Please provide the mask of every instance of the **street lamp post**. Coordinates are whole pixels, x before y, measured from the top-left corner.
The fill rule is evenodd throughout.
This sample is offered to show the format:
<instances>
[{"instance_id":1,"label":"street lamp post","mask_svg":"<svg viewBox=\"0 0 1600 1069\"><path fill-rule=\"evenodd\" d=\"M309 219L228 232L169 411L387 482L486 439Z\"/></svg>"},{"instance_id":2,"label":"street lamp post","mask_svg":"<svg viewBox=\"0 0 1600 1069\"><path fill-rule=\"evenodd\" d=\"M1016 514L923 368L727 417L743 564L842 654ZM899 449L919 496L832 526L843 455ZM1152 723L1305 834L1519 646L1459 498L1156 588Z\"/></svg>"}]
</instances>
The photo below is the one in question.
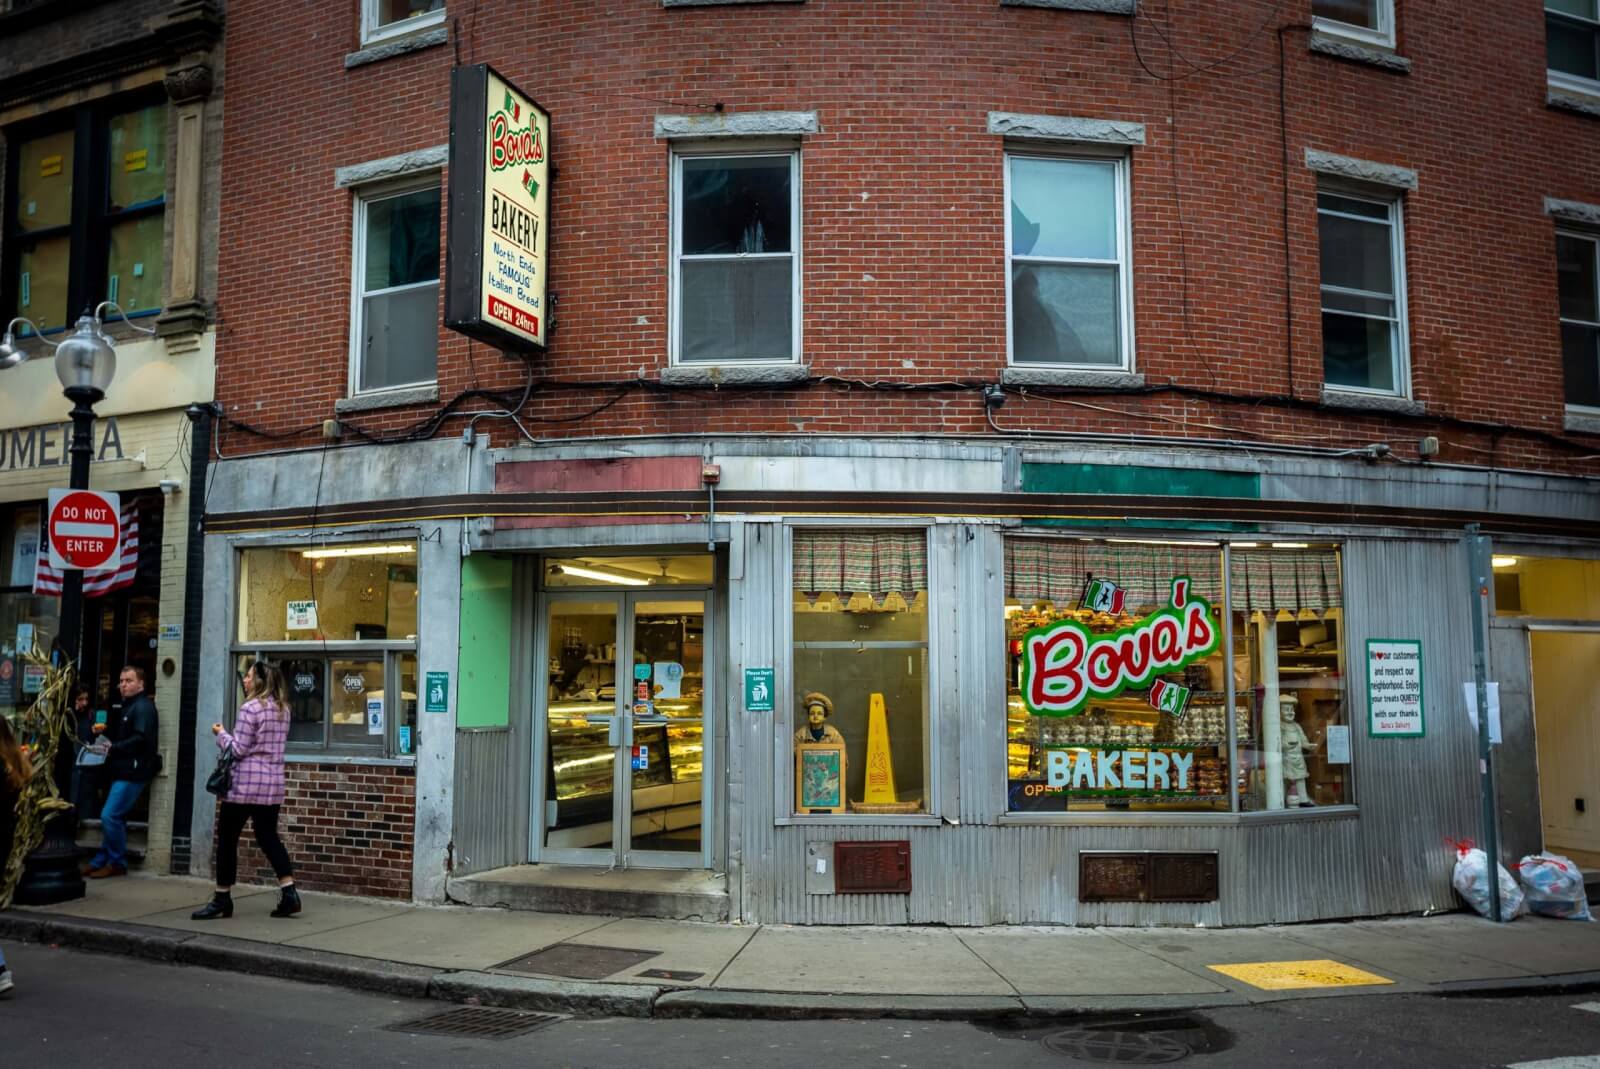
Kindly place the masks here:
<instances>
[{"instance_id":1,"label":"street lamp post","mask_svg":"<svg viewBox=\"0 0 1600 1069\"><path fill-rule=\"evenodd\" d=\"M115 372L115 349L103 330L99 313L104 304L78 319L75 332L55 346L55 368L66 398L74 404L70 414L73 430L70 448L70 489L87 490L92 455L93 405L102 400ZM75 834L77 823L76 808L59 810L47 824L44 842L26 858L24 872L13 897L18 904L45 905L81 898L86 890L79 871ZM78 569L64 569L58 640L60 651L69 663L78 664L82 632L83 600L83 572ZM76 747L66 745L58 747L53 775L58 789L70 785ZM11 329L19 320L11 321L0 343L0 369L13 367L27 359L25 352L17 347Z\"/></svg>"}]
</instances>

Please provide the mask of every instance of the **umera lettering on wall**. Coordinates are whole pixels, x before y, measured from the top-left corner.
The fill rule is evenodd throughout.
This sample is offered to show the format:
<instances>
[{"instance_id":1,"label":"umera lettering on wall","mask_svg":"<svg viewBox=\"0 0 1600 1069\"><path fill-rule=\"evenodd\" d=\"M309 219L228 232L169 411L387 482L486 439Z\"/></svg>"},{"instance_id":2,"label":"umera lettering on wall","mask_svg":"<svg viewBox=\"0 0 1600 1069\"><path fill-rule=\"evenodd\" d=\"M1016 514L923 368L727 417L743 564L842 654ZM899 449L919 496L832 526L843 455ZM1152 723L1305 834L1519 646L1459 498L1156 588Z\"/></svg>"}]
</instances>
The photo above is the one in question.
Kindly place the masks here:
<instances>
[{"instance_id":1,"label":"umera lettering on wall","mask_svg":"<svg viewBox=\"0 0 1600 1069\"><path fill-rule=\"evenodd\" d=\"M524 351L541 350L546 344L549 322L547 299L550 144L549 113L485 64L452 70L449 208L445 325L503 350Z\"/></svg>"},{"instance_id":2,"label":"umera lettering on wall","mask_svg":"<svg viewBox=\"0 0 1600 1069\"><path fill-rule=\"evenodd\" d=\"M1221 636L1208 602L1190 592L1190 577L1172 578L1170 604L1130 626L1099 636L1077 621L1063 620L1029 631L1023 639L1022 690L1024 705L1032 715L1058 717L1078 715L1091 699L1111 699L1128 690L1146 689L1157 675L1175 671L1216 651ZM1163 711L1180 712L1188 694L1173 691L1167 702L1173 708Z\"/></svg>"},{"instance_id":3,"label":"umera lettering on wall","mask_svg":"<svg viewBox=\"0 0 1600 1069\"><path fill-rule=\"evenodd\" d=\"M0 430L0 470L31 470L70 465L71 422ZM125 459L116 416L97 420L91 439L91 460L96 462Z\"/></svg>"}]
</instances>

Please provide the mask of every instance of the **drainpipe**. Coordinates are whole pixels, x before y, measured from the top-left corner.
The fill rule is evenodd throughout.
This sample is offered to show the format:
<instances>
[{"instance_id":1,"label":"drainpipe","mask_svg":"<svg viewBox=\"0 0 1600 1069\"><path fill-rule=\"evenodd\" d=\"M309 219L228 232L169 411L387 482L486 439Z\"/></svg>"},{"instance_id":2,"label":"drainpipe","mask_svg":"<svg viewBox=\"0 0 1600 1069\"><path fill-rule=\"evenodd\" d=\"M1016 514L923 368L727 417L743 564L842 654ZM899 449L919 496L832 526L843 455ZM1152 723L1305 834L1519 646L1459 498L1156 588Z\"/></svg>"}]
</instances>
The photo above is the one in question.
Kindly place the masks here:
<instances>
[{"instance_id":1,"label":"drainpipe","mask_svg":"<svg viewBox=\"0 0 1600 1069\"><path fill-rule=\"evenodd\" d=\"M191 422L190 485L188 489L188 503L181 674L180 681L178 742L171 844L172 871L176 874L190 872L196 749L197 709L201 653L204 544L203 526L214 404L191 404L185 412Z\"/></svg>"}]
</instances>

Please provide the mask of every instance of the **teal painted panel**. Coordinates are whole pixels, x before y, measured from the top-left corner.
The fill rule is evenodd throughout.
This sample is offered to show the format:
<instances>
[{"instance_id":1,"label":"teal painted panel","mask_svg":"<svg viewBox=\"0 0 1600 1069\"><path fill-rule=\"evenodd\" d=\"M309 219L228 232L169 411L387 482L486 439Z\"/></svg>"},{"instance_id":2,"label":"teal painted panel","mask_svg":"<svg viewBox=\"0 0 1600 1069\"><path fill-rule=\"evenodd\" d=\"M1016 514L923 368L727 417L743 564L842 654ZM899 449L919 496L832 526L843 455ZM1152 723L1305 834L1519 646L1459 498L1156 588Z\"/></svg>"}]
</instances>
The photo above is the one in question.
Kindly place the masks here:
<instances>
[{"instance_id":1,"label":"teal painted panel","mask_svg":"<svg viewBox=\"0 0 1600 1069\"><path fill-rule=\"evenodd\" d=\"M1022 467L1022 491L1037 493L1173 496L1261 499L1260 477L1256 474L1198 469L1181 469L1120 465L1025 463Z\"/></svg>"},{"instance_id":2,"label":"teal painted panel","mask_svg":"<svg viewBox=\"0 0 1600 1069\"><path fill-rule=\"evenodd\" d=\"M457 703L457 726L463 728L505 727L509 725L511 638L513 602L512 561L479 554L463 559L460 611L459 685Z\"/></svg>"}]
</instances>

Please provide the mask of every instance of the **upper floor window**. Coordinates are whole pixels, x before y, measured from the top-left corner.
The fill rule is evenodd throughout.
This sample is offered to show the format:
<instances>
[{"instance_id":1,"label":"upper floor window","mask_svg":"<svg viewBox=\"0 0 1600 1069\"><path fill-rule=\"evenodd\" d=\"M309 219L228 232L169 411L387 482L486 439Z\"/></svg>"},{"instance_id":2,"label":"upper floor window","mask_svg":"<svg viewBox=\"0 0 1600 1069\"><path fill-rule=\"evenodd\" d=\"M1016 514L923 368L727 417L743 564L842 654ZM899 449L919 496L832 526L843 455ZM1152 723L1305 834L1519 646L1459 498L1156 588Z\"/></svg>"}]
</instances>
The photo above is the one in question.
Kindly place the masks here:
<instances>
[{"instance_id":1,"label":"upper floor window","mask_svg":"<svg viewBox=\"0 0 1600 1069\"><path fill-rule=\"evenodd\" d=\"M1012 365L1064 365L1126 369L1132 365L1131 289L1128 255L1127 161L1125 157L1071 158L1012 155L1007 159L1009 350Z\"/></svg>"},{"instance_id":2,"label":"upper floor window","mask_svg":"<svg viewBox=\"0 0 1600 1069\"><path fill-rule=\"evenodd\" d=\"M1313 0L1312 9L1315 26L1320 30L1354 38L1367 43L1389 48L1394 47L1394 0Z\"/></svg>"},{"instance_id":3,"label":"upper floor window","mask_svg":"<svg viewBox=\"0 0 1600 1069\"><path fill-rule=\"evenodd\" d=\"M439 280L441 193L438 175L431 175L420 184L414 181L358 193L355 210L353 263L355 279L351 338L351 390L356 393L435 382L439 333Z\"/></svg>"},{"instance_id":4,"label":"upper floor window","mask_svg":"<svg viewBox=\"0 0 1600 1069\"><path fill-rule=\"evenodd\" d=\"M1557 233L1557 261L1566 404L1600 410L1600 269L1596 269L1600 243L1595 236L1570 233Z\"/></svg>"},{"instance_id":5,"label":"upper floor window","mask_svg":"<svg viewBox=\"0 0 1600 1069\"><path fill-rule=\"evenodd\" d=\"M1600 82L1600 0L1545 0L1548 69L1557 80L1575 79L1582 83Z\"/></svg>"},{"instance_id":6,"label":"upper floor window","mask_svg":"<svg viewBox=\"0 0 1600 1069\"><path fill-rule=\"evenodd\" d=\"M800 337L799 255L800 251L798 151L716 156L676 156L673 252L674 362L681 364L791 362L798 358Z\"/></svg>"},{"instance_id":7,"label":"upper floor window","mask_svg":"<svg viewBox=\"0 0 1600 1069\"><path fill-rule=\"evenodd\" d=\"M159 313L164 301L164 222L166 183L166 106L158 103L134 109L125 101L88 107L8 132L10 162L5 223L5 277L0 292L13 295L4 314L25 316L46 333L62 330L84 309L107 299L117 302L130 317Z\"/></svg>"},{"instance_id":8,"label":"upper floor window","mask_svg":"<svg viewBox=\"0 0 1600 1069\"><path fill-rule=\"evenodd\" d=\"M445 0L362 0L362 44L368 44L403 35L425 28L442 25L445 17Z\"/></svg>"},{"instance_id":9,"label":"upper floor window","mask_svg":"<svg viewBox=\"0 0 1600 1069\"><path fill-rule=\"evenodd\" d=\"M1407 396L1408 390L1402 221L1399 200L1327 191L1318 194L1321 274L1321 298L1325 383L1327 387Z\"/></svg>"}]
</instances>

